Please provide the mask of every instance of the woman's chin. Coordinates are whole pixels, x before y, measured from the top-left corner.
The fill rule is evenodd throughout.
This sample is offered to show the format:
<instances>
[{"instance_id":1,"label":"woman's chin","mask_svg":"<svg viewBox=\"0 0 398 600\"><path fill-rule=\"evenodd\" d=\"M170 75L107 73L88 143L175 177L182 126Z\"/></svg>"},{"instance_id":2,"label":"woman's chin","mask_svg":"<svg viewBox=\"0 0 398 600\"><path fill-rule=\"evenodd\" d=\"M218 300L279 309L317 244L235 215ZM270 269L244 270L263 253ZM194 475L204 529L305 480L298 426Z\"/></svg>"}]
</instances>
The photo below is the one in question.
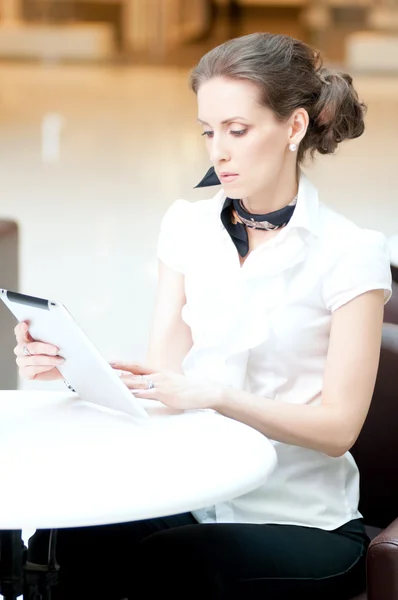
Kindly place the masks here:
<instances>
[{"instance_id":1,"label":"woman's chin","mask_svg":"<svg viewBox=\"0 0 398 600\"><path fill-rule=\"evenodd\" d=\"M238 199L238 200L248 196L247 191L242 188L242 186L241 186L230 184L225 185L224 183L223 188L228 198L233 199Z\"/></svg>"}]
</instances>

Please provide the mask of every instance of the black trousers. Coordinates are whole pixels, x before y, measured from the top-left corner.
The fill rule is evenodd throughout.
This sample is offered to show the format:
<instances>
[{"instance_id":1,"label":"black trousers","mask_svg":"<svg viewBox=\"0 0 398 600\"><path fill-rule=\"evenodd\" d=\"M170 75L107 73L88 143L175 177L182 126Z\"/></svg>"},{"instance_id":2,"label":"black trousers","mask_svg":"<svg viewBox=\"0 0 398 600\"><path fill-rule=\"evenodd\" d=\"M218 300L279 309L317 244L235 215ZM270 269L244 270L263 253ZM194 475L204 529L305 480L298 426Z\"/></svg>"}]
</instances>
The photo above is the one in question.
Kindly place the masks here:
<instances>
[{"instance_id":1,"label":"black trousers","mask_svg":"<svg viewBox=\"0 0 398 600\"><path fill-rule=\"evenodd\" d=\"M190 513L167 517L113 525L58 530L57 556L60 567L60 583L54 596L55 600L119 600L126 597L130 600L149 599L171 595L175 599L202 598L208 600L234 599L251 600L291 600L297 596L312 600L348 600L365 590L365 558L369 541L361 520L354 520L333 531L298 526L266 524L198 524ZM46 563L48 543L48 531L38 530L29 541L29 560L40 563Z\"/></svg>"}]
</instances>

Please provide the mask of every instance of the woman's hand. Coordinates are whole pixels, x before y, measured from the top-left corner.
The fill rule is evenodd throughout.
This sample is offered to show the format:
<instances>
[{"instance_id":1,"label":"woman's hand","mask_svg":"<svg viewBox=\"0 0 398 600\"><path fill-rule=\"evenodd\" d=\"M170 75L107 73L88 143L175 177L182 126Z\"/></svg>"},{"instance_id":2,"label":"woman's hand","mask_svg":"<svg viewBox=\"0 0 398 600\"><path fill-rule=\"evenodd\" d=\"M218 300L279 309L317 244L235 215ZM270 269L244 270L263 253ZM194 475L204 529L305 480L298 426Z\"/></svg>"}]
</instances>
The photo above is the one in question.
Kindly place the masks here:
<instances>
[{"instance_id":1,"label":"woman's hand","mask_svg":"<svg viewBox=\"0 0 398 600\"><path fill-rule=\"evenodd\" d=\"M222 385L209 381L195 380L174 372L169 371L157 372L143 365L120 362L112 363L112 367L120 371L121 378L128 388L134 391L134 395L140 398L159 400L168 407L184 410L215 408L223 390ZM150 382L155 386L151 389L147 389Z\"/></svg>"},{"instance_id":2,"label":"woman's hand","mask_svg":"<svg viewBox=\"0 0 398 600\"><path fill-rule=\"evenodd\" d=\"M58 348L53 345L33 340L29 332L27 322L21 322L16 326L14 330L17 342L17 346L13 349L15 354L20 376L29 380L54 380L63 378L57 367L65 361L58 354Z\"/></svg>"}]
</instances>

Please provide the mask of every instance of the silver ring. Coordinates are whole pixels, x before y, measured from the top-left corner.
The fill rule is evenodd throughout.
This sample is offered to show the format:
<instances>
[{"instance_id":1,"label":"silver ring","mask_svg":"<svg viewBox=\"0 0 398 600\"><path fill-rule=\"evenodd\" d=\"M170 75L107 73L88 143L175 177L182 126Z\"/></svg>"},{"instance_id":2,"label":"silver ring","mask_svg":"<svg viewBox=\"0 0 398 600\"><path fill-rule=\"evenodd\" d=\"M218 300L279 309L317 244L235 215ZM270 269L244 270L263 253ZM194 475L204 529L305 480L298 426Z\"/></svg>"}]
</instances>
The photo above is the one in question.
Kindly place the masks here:
<instances>
[{"instance_id":1,"label":"silver ring","mask_svg":"<svg viewBox=\"0 0 398 600\"><path fill-rule=\"evenodd\" d=\"M22 350L24 355L26 356L30 356L32 355L28 348L26 344L24 344Z\"/></svg>"},{"instance_id":2,"label":"silver ring","mask_svg":"<svg viewBox=\"0 0 398 600\"><path fill-rule=\"evenodd\" d=\"M153 381L149 379L147 379L147 389L150 390L148 389L153 389L155 387Z\"/></svg>"}]
</instances>

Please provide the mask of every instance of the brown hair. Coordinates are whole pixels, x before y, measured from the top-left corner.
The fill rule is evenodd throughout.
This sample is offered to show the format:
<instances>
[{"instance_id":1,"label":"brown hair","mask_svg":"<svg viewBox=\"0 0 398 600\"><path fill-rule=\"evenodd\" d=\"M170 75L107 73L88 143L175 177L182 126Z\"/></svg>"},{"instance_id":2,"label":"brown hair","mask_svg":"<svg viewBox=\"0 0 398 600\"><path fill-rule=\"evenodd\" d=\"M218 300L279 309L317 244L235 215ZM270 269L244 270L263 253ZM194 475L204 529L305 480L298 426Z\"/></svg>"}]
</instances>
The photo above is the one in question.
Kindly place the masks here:
<instances>
[{"instance_id":1,"label":"brown hair","mask_svg":"<svg viewBox=\"0 0 398 600\"><path fill-rule=\"evenodd\" d=\"M196 94L202 83L214 77L226 77L232 79L246 80L257 84L261 92L260 102L271 109L279 120L286 121L295 109L302 108L307 110L309 117L309 125L305 136L299 145L298 162L302 161L307 151L313 156L316 151L322 154L329 154L334 152L340 142L358 137L364 132L364 115L366 107L359 99L349 74L324 69L320 53L301 41L285 35L265 33L255 33L232 39L216 47L203 56L190 75L190 87Z\"/></svg>"}]
</instances>

